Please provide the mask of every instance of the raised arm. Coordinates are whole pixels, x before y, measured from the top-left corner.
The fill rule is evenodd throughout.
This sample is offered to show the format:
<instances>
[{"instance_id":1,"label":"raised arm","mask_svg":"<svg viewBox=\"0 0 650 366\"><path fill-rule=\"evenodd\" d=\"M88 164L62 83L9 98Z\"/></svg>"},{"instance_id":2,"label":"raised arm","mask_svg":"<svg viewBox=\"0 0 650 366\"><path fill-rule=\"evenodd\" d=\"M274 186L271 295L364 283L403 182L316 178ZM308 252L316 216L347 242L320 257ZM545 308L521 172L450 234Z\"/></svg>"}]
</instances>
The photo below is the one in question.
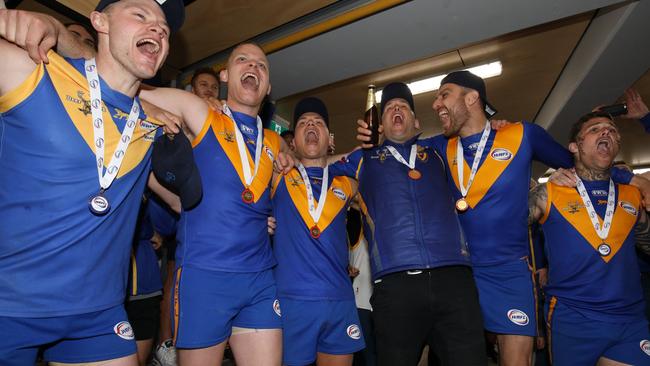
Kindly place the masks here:
<instances>
[{"instance_id":1,"label":"raised arm","mask_svg":"<svg viewBox=\"0 0 650 366\"><path fill-rule=\"evenodd\" d=\"M548 196L546 184L539 184L529 192L529 212L528 223L531 224L538 221L542 218L546 209Z\"/></svg>"},{"instance_id":2,"label":"raised arm","mask_svg":"<svg viewBox=\"0 0 650 366\"><path fill-rule=\"evenodd\" d=\"M158 107L168 111L178 116L184 121L186 128L186 132L189 132L188 137L191 141L199 134L202 128L208 114L208 105L203 99L189 92L180 89L168 88L154 88L143 85L140 91L140 98Z\"/></svg>"}]
</instances>

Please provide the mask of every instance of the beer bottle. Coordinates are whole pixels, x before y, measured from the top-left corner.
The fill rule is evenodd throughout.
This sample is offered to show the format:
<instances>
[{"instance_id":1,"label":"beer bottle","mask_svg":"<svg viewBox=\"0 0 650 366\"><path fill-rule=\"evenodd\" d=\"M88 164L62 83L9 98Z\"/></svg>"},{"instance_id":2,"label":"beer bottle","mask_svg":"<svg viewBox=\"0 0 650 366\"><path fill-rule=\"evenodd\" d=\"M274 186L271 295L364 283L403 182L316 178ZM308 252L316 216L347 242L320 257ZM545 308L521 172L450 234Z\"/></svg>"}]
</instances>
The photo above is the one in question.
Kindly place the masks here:
<instances>
[{"instance_id":1,"label":"beer bottle","mask_svg":"<svg viewBox=\"0 0 650 366\"><path fill-rule=\"evenodd\" d=\"M368 125L368 127L371 131L371 140L367 143L371 143L373 146L377 146L379 141L379 127L381 123L378 115L378 111L375 100L375 85L369 85L368 90L366 108L364 120Z\"/></svg>"}]
</instances>

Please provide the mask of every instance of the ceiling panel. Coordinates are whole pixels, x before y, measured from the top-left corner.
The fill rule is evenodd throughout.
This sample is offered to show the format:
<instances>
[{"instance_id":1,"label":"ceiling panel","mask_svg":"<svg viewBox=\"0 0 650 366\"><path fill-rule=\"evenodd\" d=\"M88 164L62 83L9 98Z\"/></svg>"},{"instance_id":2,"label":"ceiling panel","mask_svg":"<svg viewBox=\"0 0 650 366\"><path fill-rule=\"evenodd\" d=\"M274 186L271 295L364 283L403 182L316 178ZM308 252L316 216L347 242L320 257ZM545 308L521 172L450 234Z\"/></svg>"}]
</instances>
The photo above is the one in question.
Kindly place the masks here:
<instances>
[{"instance_id":1,"label":"ceiling panel","mask_svg":"<svg viewBox=\"0 0 650 366\"><path fill-rule=\"evenodd\" d=\"M256 36L293 20L322 8L335 2L335 0L315 0L305 1L283 0L264 1L256 0L197 0L186 7L186 21L180 32L171 40L172 44L170 55L167 62L173 67L180 69L190 64Z\"/></svg>"},{"instance_id":2,"label":"ceiling panel","mask_svg":"<svg viewBox=\"0 0 650 366\"><path fill-rule=\"evenodd\" d=\"M330 128L336 135L337 152L348 151L356 145L356 119L362 116L365 103L367 84L374 83L380 87L392 81L411 81L434 75L444 74L459 68L500 60L504 68L502 76L487 79L487 94L490 101L499 111L498 117L515 121L533 118L541 106L571 53L587 27L593 14L590 12L559 21L513 33L446 53L385 70L347 80L279 100L276 105L278 114L290 121L295 103L301 98L308 95L314 95L323 99L327 104L330 116ZM415 96L416 112L423 128L423 132L428 135L439 133L438 120L431 107L436 92L430 92Z\"/></svg>"}]
</instances>

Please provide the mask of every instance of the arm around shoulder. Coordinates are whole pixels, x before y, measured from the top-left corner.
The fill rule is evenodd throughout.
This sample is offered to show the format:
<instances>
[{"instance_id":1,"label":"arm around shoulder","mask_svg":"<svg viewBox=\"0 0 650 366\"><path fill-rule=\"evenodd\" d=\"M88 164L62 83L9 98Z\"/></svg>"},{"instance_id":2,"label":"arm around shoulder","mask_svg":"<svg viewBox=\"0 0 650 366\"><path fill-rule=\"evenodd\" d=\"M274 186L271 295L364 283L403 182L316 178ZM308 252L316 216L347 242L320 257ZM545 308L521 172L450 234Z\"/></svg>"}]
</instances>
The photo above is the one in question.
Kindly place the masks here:
<instances>
[{"instance_id":1,"label":"arm around shoulder","mask_svg":"<svg viewBox=\"0 0 650 366\"><path fill-rule=\"evenodd\" d=\"M529 215L528 220L529 224L537 222L543 217L546 210L547 203L548 197L548 192L546 184L540 184L533 188L529 193Z\"/></svg>"}]
</instances>

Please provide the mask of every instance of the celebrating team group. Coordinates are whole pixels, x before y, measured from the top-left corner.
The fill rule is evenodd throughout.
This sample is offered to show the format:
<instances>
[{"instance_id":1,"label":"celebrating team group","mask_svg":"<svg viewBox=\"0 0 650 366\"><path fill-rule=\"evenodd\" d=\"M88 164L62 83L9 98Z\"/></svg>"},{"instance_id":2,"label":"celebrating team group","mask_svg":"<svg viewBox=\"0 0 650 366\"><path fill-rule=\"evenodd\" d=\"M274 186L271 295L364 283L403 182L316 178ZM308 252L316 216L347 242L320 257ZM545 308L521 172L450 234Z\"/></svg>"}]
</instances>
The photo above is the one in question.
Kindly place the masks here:
<instances>
[{"instance_id":1,"label":"celebrating team group","mask_svg":"<svg viewBox=\"0 0 650 366\"><path fill-rule=\"evenodd\" d=\"M147 188L180 213L171 297L171 327L180 365L220 365L227 343L239 365L352 365L354 353L366 347L348 271L347 212L353 200L361 209L373 285L372 305L378 365L417 365L425 343L439 365L486 365L484 330L496 335L501 365L530 365L539 317L544 317L553 365L650 365L650 337L636 252L650 254L650 225L644 203L650 201L650 181L612 165L622 142L614 117L596 108L573 124L568 147L561 146L542 128L529 122L490 122L497 109L489 103L484 80L468 71L455 71L444 77L432 106L441 123L443 134L423 139L411 90L401 81L384 86L380 103L382 140L371 146L369 126L359 119L357 137L364 147L333 161L329 155L329 112L320 98L302 98L294 108L292 148L279 135L262 127L260 105L271 91L269 63L261 47L247 42L234 48L220 77L229 86L225 103L218 106L181 89L147 87L141 82L155 76L169 54L169 36L182 26L185 8L181 0L102 0L89 19L98 36L97 51L76 40L62 24L47 15L0 9L0 309L0 365L33 365L39 357L52 364L138 365L135 341L124 307L132 242L143 194ZM535 274L528 261L532 254L548 258L547 307L538 315ZM637 92L626 91L627 117L639 119L650 133L650 114ZM549 183L529 189L533 159L558 170ZM543 253L530 252L529 225L540 224L545 238ZM151 154L155 144L183 144L185 135L191 144L189 152Z\"/></svg>"}]
</instances>

